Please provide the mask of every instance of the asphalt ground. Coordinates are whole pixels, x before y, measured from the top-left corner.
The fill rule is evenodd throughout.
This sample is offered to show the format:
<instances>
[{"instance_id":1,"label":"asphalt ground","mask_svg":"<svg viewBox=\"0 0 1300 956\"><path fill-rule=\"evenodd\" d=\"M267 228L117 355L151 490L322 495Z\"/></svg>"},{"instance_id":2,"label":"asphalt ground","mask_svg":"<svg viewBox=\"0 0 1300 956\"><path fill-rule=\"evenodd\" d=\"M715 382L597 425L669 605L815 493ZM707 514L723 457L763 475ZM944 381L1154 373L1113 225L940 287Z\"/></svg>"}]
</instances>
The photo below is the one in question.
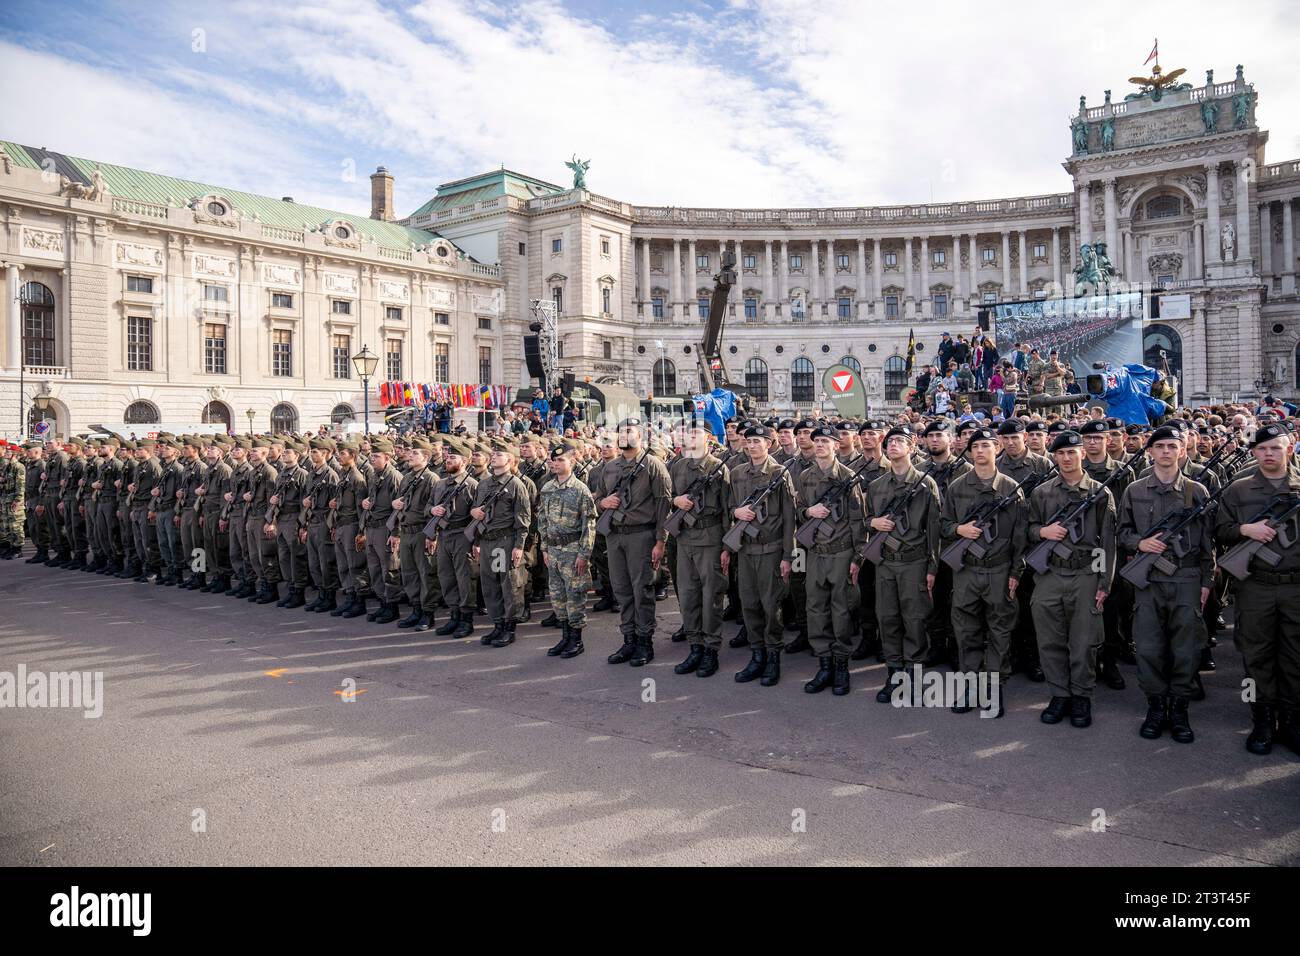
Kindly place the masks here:
<instances>
[{"instance_id":1,"label":"asphalt ground","mask_svg":"<svg viewBox=\"0 0 1300 956\"><path fill-rule=\"evenodd\" d=\"M369 623L11 561L0 564L0 670L103 672L102 717L67 708L0 708L0 862L7 865L520 864L1295 865L1300 859L1300 760L1283 746L1261 759L1243 749L1250 717L1240 698L1241 666L1227 633L1217 653L1218 671L1204 675L1209 699L1191 706L1196 743L1146 742L1136 733L1146 708L1132 667L1122 666L1128 690L1097 689L1091 729L1040 723L1047 687L1016 677L1002 689L1009 713L997 720L935 708L900 709L874 702L885 668L873 660L853 663L853 693L843 698L802 692L817 663L810 655L786 656L782 682L771 689L732 681L749 654L723 647L721 671L709 680L671 672L688 648L666 640L679 621L674 598L660 603L655 661L643 669L605 663L618 644L615 614L592 615L585 655L566 661L544 655L559 634L540 627L544 604L507 649L480 646L477 635L458 641Z\"/></svg>"}]
</instances>

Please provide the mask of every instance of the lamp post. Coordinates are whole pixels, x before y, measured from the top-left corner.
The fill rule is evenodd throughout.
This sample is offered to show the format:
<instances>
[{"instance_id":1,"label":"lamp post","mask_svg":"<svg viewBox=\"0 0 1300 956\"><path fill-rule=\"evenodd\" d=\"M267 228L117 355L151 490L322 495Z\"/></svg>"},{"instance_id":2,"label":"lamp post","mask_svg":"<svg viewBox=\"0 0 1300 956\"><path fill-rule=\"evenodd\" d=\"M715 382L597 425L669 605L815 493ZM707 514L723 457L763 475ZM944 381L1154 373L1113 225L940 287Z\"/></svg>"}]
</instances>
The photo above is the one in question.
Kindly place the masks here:
<instances>
[{"instance_id":1,"label":"lamp post","mask_svg":"<svg viewBox=\"0 0 1300 956\"><path fill-rule=\"evenodd\" d=\"M379 358L376 354L370 353L367 346L363 344L362 350L350 358L362 381L363 387L364 421L365 433L368 437L370 430L368 381L375 372L379 362Z\"/></svg>"},{"instance_id":2,"label":"lamp post","mask_svg":"<svg viewBox=\"0 0 1300 956\"><path fill-rule=\"evenodd\" d=\"M45 413L49 410L51 403L51 397L48 392L40 391L33 396L33 407L39 414L42 421L45 417Z\"/></svg>"},{"instance_id":3,"label":"lamp post","mask_svg":"<svg viewBox=\"0 0 1300 956\"><path fill-rule=\"evenodd\" d=\"M249 429L250 435L253 431L256 413L255 409L250 408L245 411L245 415L249 418Z\"/></svg>"},{"instance_id":4,"label":"lamp post","mask_svg":"<svg viewBox=\"0 0 1300 956\"><path fill-rule=\"evenodd\" d=\"M20 341L19 356L19 408L18 425L20 439L24 440L28 437L28 433L25 413L25 367L26 360L25 345L25 332L26 326L23 309L34 300L26 285L20 286L15 301L15 307L18 312L19 318L18 324Z\"/></svg>"}]
</instances>

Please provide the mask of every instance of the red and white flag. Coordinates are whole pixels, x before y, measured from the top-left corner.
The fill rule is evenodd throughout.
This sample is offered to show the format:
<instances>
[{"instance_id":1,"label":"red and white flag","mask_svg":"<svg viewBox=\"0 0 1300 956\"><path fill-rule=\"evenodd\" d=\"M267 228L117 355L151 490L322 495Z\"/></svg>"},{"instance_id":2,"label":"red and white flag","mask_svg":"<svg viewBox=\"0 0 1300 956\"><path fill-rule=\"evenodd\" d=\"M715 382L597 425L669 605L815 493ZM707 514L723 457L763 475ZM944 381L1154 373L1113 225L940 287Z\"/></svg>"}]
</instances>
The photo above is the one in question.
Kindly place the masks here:
<instances>
[{"instance_id":1,"label":"red and white flag","mask_svg":"<svg viewBox=\"0 0 1300 956\"><path fill-rule=\"evenodd\" d=\"M1144 66L1149 63L1154 59L1158 61L1158 38L1153 43L1153 48L1151 52L1144 62Z\"/></svg>"}]
</instances>

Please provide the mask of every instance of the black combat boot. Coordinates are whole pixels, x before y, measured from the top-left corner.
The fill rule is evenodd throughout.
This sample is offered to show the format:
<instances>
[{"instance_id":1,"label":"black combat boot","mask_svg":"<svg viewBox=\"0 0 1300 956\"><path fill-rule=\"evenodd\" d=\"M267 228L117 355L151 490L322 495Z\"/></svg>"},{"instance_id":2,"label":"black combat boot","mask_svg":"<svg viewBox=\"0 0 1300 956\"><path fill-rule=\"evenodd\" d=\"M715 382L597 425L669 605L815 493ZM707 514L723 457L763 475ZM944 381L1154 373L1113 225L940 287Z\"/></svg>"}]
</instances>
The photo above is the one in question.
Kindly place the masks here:
<instances>
[{"instance_id":1,"label":"black combat boot","mask_svg":"<svg viewBox=\"0 0 1300 956\"><path fill-rule=\"evenodd\" d=\"M350 606L344 613L340 615L343 618L353 618L363 616L368 616L367 607L367 601L358 594L353 594L354 598Z\"/></svg>"},{"instance_id":2,"label":"black combat boot","mask_svg":"<svg viewBox=\"0 0 1300 956\"><path fill-rule=\"evenodd\" d=\"M410 613L398 623L398 628L412 628L419 624L422 617L422 609L417 606L412 608Z\"/></svg>"},{"instance_id":3,"label":"black combat boot","mask_svg":"<svg viewBox=\"0 0 1300 956\"><path fill-rule=\"evenodd\" d=\"M515 642L516 636L515 631L517 623L512 621L505 623L502 633L497 636L492 642L492 646L499 648L503 648Z\"/></svg>"},{"instance_id":4,"label":"black combat boot","mask_svg":"<svg viewBox=\"0 0 1300 956\"><path fill-rule=\"evenodd\" d=\"M767 658L766 649L762 646L751 648L751 659L743 669L734 675L735 681L742 683L749 682L759 678L764 671Z\"/></svg>"},{"instance_id":5,"label":"black combat boot","mask_svg":"<svg viewBox=\"0 0 1300 956\"><path fill-rule=\"evenodd\" d=\"M550 614L539 622L539 626L548 628L555 627L561 627L563 622L560 621L553 610Z\"/></svg>"},{"instance_id":6,"label":"black combat boot","mask_svg":"<svg viewBox=\"0 0 1300 956\"><path fill-rule=\"evenodd\" d=\"M697 670L704 656L704 649L703 645L697 644L692 644L687 657L681 662L674 667L674 674L683 675L691 673Z\"/></svg>"},{"instance_id":7,"label":"black combat boot","mask_svg":"<svg viewBox=\"0 0 1300 956\"><path fill-rule=\"evenodd\" d=\"M1251 706L1253 725L1245 745L1247 750L1254 754L1261 755L1267 755L1271 753L1273 744L1276 715L1273 706L1254 702Z\"/></svg>"},{"instance_id":8,"label":"black combat boot","mask_svg":"<svg viewBox=\"0 0 1300 956\"><path fill-rule=\"evenodd\" d=\"M780 679L780 661L782 652L779 647L768 652L760 683L761 686L774 686L778 684Z\"/></svg>"},{"instance_id":9,"label":"black combat boot","mask_svg":"<svg viewBox=\"0 0 1300 956\"><path fill-rule=\"evenodd\" d=\"M285 605L285 609L294 609L302 607L306 605L305 592L306 588L292 587L290 589L289 601Z\"/></svg>"},{"instance_id":10,"label":"black combat boot","mask_svg":"<svg viewBox=\"0 0 1300 956\"><path fill-rule=\"evenodd\" d=\"M1092 722L1091 709L1091 698L1075 696L1071 698L1070 721L1071 725L1078 728L1085 728L1090 726Z\"/></svg>"},{"instance_id":11,"label":"black combat boot","mask_svg":"<svg viewBox=\"0 0 1300 956\"><path fill-rule=\"evenodd\" d=\"M268 585L264 586L262 590L258 592L257 596L253 599L253 603L258 604L270 604L276 601L277 591L278 586Z\"/></svg>"},{"instance_id":12,"label":"black combat boot","mask_svg":"<svg viewBox=\"0 0 1300 956\"><path fill-rule=\"evenodd\" d=\"M1202 651L1198 671L1212 671L1216 670L1216 664L1213 657L1213 651L1211 647L1207 646Z\"/></svg>"},{"instance_id":13,"label":"black combat boot","mask_svg":"<svg viewBox=\"0 0 1300 956\"><path fill-rule=\"evenodd\" d=\"M25 563L30 564L43 564L48 560L49 555L47 550L38 548L34 555L30 558L26 559Z\"/></svg>"},{"instance_id":14,"label":"black combat boot","mask_svg":"<svg viewBox=\"0 0 1300 956\"><path fill-rule=\"evenodd\" d=\"M305 613L315 612L323 601L325 593L323 589L318 589L316 597L310 602L306 603L303 609Z\"/></svg>"},{"instance_id":15,"label":"black combat boot","mask_svg":"<svg viewBox=\"0 0 1300 956\"><path fill-rule=\"evenodd\" d=\"M435 629L435 634L439 636L447 636L455 633L459 626L461 614L458 608L450 610L450 614L447 622Z\"/></svg>"},{"instance_id":16,"label":"black combat boot","mask_svg":"<svg viewBox=\"0 0 1300 956\"><path fill-rule=\"evenodd\" d=\"M705 678L715 675L719 669L718 652L717 648L705 648L703 654L701 661L695 671L696 677Z\"/></svg>"},{"instance_id":17,"label":"black combat boot","mask_svg":"<svg viewBox=\"0 0 1300 956\"><path fill-rule=\"evenodd\" d=\"M1043 683L1046 679L1039 660L1033 660L1025 670L1025 675L1031 682L1038 683Z\"/></svg>"},{"instance_id":18,"label":"black combat boot","mask_svg":"<svg viewBox=\"0 0 1300 956\"><path fill-rule=\"evenodd\" d=\"M387 606L386 603L381 600L379 604L375 610L367 613L366 618L368 622L374 622L385 611Z\"/></svg>"},{"instance_id":19,"label":"black combat boot","mask_svg":"<svg viewBox=\"0 0 1300 956\"><path fill-rule=\"evenodd\" d=\"M677 629L670 637L671 642L677 643L686 641L688 637L687 631L683 625Z\"/></svg>"},{"instance_id":20,"label":"black combat boot","mask_svg":"<svg viewBox=\"0 0 1300 956\"><path fill-rule=\"evenodd\" d=\"M275 602L277 607L283 608L287 606L292 598L294 593L294 589L291 583L287 587L287 591L284 597L280 598ZM271 585L271 589L278 596L280 584Z\"/></svg>"},{"instance_id":21,"label":"black combat boot","mask_svg":"<svg viewBox=\"0 0 1300 956\"><path fill-rule=\"evenodd\" d=\"M863 636L860 642L851 654L850 659L856 661L865 660L872 657L878 657L881 649L881 645L878 636L873 634Z\"/></svg>"},{"instance_id":22,"label":"black combat boot","mask_svg":"<svg viewBox=\"0 0 1300 956\"><path fill-rule=\"evenodd\" d=\"M637 643L637 637L633 634L623 634L623 643L619 649L607 657L607 663L614 664L620 664L627 663L638 650Z\"/></svg>"},{"instance_id":23,"label":"black combat boot","mask_svg":"<svg viewBox=\"0 0 1300 956\"><path fill-rule=\"evenodd\" d=\"M356 594L355 590L345 590L344 595L345 601L340 605L338 605L329 611L330 616L337 617L342 617L356 604Z\"/></svg>"},{"instance_id":24,"label":"black combat boot","mask_svg":"<svg viewBox=\"0 0 1300 956\"><path fill-rule=\"evenodd\" d=\"M205 573L202 577L201 584L196 589L202 593L211 593L222 589L218 587L221 581L221 576L217 574L209 576Z\"/></svg>"},{"instance_id":25,"label":"black combat boot","mask_svg":"<svg viewBox=\"0 0 1300 956\"><path fill-rule=\"evenodd\" d=\"M1193 688L1190 699L1196 701L1204 701L1206 698L1206 691L1199 671L1193 674Z\"/></svg>"},{"instance_id":26,"label":"black combat boot","mask_svg":"<svg viewBox=\"0 0 1300 956\"><path fill-rule=\"evenodd\" d=\"M1139 735L1145 739L1152 740L1158 739L1169 722L1168 701L1164 695L1147 695L1148 709L1146 716L1139 730Z\"/></svg>"},{"instance_id":27,"label":"black combat boot","mask_svg":"<svg viewBox=\"0 0 1300 956\"><path fill-rule=\"evenodd\" d=\"M1126 688L1126 683L1115 661L1113 654L1104 650L1101 656L1100 667L1098 676L1101 682L1111 689L1122 690Z\"/></svg>"},{"instance_id":28,"label":"black combat boot","mask_svg":"<svg viewBox=\"0 0 1300 956\"><path fill-rule=\"evenodd\" d=\"M504 632L505 624L503 621L494 621L494 627L480 638L480 644L483 646L490 646Z\"/></svg>"},{"instance_id":29,"label":"black combat boot","mask_svg":"<svg viewBox=\"0 0 1300 956\"><path fill-rule=\"evenodd\" d=\"M87 566L86 557L85 552L77 552L71 563L66 565L67 570L81 570Z\"/></svg>"},{"instance_id":30,"label":"black combat boot","mask_svg":"<svg viewBox=\"0 0 1300 956\"><path fill-rule=\"evenodd\" d=\"M746 626L742 624L737 634L727 642L730 648L737 648L748 647L749 644Z\"/></svg>"},{"instance_id":31,"label":"black combat boot","mask_svg":"<svg viewBox=\"0 0 1300 956\"><path fill-rule=\"evenodd\" d=\"M611 587L607 585L601 590L600 599L594 604L592 610L597 613L613 610L617 608L617 603L614 598Z\"/></svg>"},{"instance_id":32,"label":"black combat boot","mask_svg":"<svg viewBox=\"0 0 1300 956\"><path fill-rule=\"evenodd\" d=\"M547 656L555 657L560 655L563 651L567 649L570 643L570 630L567 621L560 622L561 634L561 638L557 643L547 650Z\"/></svg>"},{"instance_id":33,"label":"black combat boot","mask_svg":"<svg viewBox=\"0 0 1300 956\"><path fill-rule=\"evenodd\" d=\"M1194 734L1189 722L1188 709L1190 699L1183 697L1170 696L1170 703L1169 718L1172 740L1181 743L1191 743L1194 739Z\"/></svg>"},{"instance_id":34,"label":"black combat boot","mask_svg":"<svg viewBox=\"0 0 1300 956\"><path fill-rule=\"evenodd\" d=\"M396 602L384 604L379 614L375 619L375 623L382 624L388 624L398 619L398 607Z\"/></svg>"},{"instance_id":35,"label":"black combat boot","mask_svg":"<svg viewBox=\"0 0 1300 956\"><path fill-rule=\"evenodd\" d=\"M585 650L582 639L582 628L576 628L570 627L569 630L570 639L567 648L563 650L560 656L563 659L570 659L583 653Z\"/></svg>"},{"instance_id":36,"label":"black combat boot","mask_svg":"<svg viewBox=\"0 0 1300 956\"><path fill-rule=\"evenodd\" d=\"M887 704L891 702L895 684L893 679L895 674L900 672L902 668L888 666L886 672L885 680L883 685L876 695L876 702Z\"/></svg>"},{"instance_id":37,"label":"black combat boot","mask_svg":"<svg viewBox=\"0 0 1300 956\"><path fill-rule=\"evenodd\" d=\"M1285 744L1296 754L1300 756L1300 711L1284 708L1279 712L1278 723L1278 735L1281 742Z\"/></svg>"},{"instance_id":38,"label":"black combat boot","mask_svg":"<svg viewBox=\"0 0 1300 956\"><path fill-rule=\"evenodd\" d=\"M808 638L808 633L806 629L801 628L796 638L784 647L785 652L793 654L812 651Z\"/></svg>"},{"instance_id":39,"label":"black combat boot","mask_svg":"<svg viewBox=\"0 0 1300 956\"><path fill-rule=\"evenodd\" d=\"M813 678L805 683L804 688L805 693L819 693L832 684L834 677L834 662L832 656L824 656L819 658L819 668Z\"/></svg>"},{"instance_id":40,"label":"black combat boot","mask_svg":"<svg viewBox=\"0 0 1300 956\"><path fill-rule=\"evenodd\" d=\"M646 665L654 659L653 635L642 637L637 637L635 649L629 661L630 666L637 667Z\"/></svg>"},{"instance_id":41,"label":"black combat boot","mask_svg":"<svg viewBox=\"0 0 1300 956\"><path fill-rule=\"evenodd\" d=\"M722 617L723 621L733 621L741 618L741 612L739 606L729 601L724 609Z\"/></svg>"},{"instance_id":42,"label":"black combat boot","mask_svg":"<svg viewBox=\"0 0 1300 956\"><path fill-rule=\"evenodd\" d=\"M474 629L473 619L474 619L473 613L462 609L458 622L456 630L453 635L456 638L463 638L468 636L473 633Z\"/></svg>"},{"instance_id":43,"label":"black combat boot","mask_svg":"<svg viewBox=\"0 0 1300 956\"><path fill-rule=\"evenodd\" d=\"M413 632L423 633L433 629L435 622L435 615L428 613L422 613L419 621L412 629Z\"/></svg>"},{"instance_id":44,"label":"black combat boot","mask_svg":"<svg viewBox=\"0 0 1300 956\"><path fill-rule=\"evenodd\" d=\"M1043 723L1056 724L1062 721L1070 707L1071 697L1063 697L1053 696L1049 704L1040 714L1040 719Z\"/></svg>"},{"instance_id":45,"label":"black combat boot","mask_svg":"<svg viewBox=\"0 0 1300 956\"><path fill-rule=\"evenodd\" d=\"M333 613L337 608L336 590L333 589L321 590L319 603L315 609L316 613Z\"/></svg>"},{"instance_id":46,"label":"black combat boot","mask_svg":"<svg viewBox=\"0 0 1300 956\"><path fill-rule=\"evenodd\" d=\"M832 693L836 696L846 696L850 691L850 681L849 662L847 657L836 656L833 661L834 669Z\"/></svg>"}]
</instances>

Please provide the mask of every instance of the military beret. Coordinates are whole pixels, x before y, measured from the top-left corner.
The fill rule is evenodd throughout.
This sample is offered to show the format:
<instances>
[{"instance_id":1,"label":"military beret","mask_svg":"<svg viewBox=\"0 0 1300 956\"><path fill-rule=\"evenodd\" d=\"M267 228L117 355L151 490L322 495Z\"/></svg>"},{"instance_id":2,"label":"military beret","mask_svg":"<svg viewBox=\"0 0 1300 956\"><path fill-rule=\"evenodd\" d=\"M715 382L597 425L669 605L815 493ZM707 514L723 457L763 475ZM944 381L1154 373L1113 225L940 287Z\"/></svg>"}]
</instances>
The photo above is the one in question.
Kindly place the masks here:
<instances>
[{"instance_id":1,"label":"military beret","mask_svg":"<svg viewBox=\"0 0 1300 956\"><path fill-rule=\"evenodd\" d=\"M732 417L725 420L724 426L734 426L739 427L741 419L737 417Z\"/></svg>"},{"instance_id":2,"label":"military beret","mask_svg":"<svg viewBox=\"0 0 1300 956\"><path fill-rule=\"evenodd\" d=\"M969 437L968 443L972 444L978 441L984 441L997 442L997 435L991 428L975 428Z\"/></svg>"},{"instance_id":3,"label":"military beret","mask_svg":"<svg viewBox=\"0 0 1300 956\"><path fill-rule=\"evenodd\" d=\"M949 434L949 423L944 420L937 420L929 423L921 432L922 437L932 434Z\"/></svg>"},{"instance_id":4,"label":"military beret","mask_svg":"<svg viewBox=\"0 0 1300 956\"><path fill-rule=\"evenodd\" d=\"M794 428L797 431L806 429L810 430L816 427L813 421L806 419L801 419L795 423Z\"/></svg>"},{"instance_id":5,"label":"military beret","mask_svg":"<svg viewBox=\"0 0 1300 956\"><path fill-rule=\"evenodd\" d=\"M822 438L838 442L838 436L835 429L827 426L822 426L813 430L810 437L814 439Z\"/></svg>"},{"instance_id":6,"label":"military beret","mask_svg":"<svg viewBox=\"0 0 1300 956\"><path fill-rule=\"evenodd\" d=\"M618 426L620 429L627 428L638 428L642 426L643 422L639 417L634 416L623 419Z\"/></svg>"},{"instance_id":7,"label":"military beret","mask_svg":"<svg viewBox=\"0 0 1300 956\"><path fill-rule=\"evenodd\" d=\"M375 439L371 441L371 451L390 455L394 454L394 448L393 443L385 439Z\"/></svg>"},{"instance_id":8,"label":"military beret","mask_svg":"<svg viewBox=\"0 0 1300 956\"><path fill-rule=\"evenodd\" d=\"M744 430L743 435L746 439L755 437L766 438L770 438L774 437L771 429L766 426L760 424L752 423Z\"/></svg>"},{"instance_id":9,"label":"military beret","mask_svg":"<svg viewBox=\"0 0 1300 956\"><path fill-rule=\"evenodd\" d=\"M898 425L889 429L884 438L885 445L894 437L903 437L911 441L914 436L912 429L906 425Z\"/></svg>"},{"instance_id":10,"label":"military beret","mask_svg":"<svg viewBox=\"0 0 1300 956\"><path fill-rule=\"evenodd\" d=\"M1134 436L1142 434L1145 429L1143 425L1136 423L1132 424L1129 424L1125 429L1126 434L1130 436Z\"/></svg>"},{"instance_id":11,"label":"military beret","mask_svg":"<svg viewBox=\"0 0 1300 956\"><path fill-rule=\"evenodd\" d=\"M1025 433L1042 433L1047 431L1047 426L1041 421L1037 420L1033 420L1026 423L1024 429Z\"/></svg>"},{"instance_id":12,"label":"military beret","mask_svg":"<svg viewBox=\"0 0 1300 956\"><path fill-rule=\"evenodd\" d=\"M1269 424L1257 429L1250 443L1250 448L1254 448L1263 443L1274 439L1287 437L1289 434L1288 430L1281 424Z\"/></svg>"},{"instance_id":13,"label":"military beret","mask_svg":"<svg viewBox=\"0 0 1300 956\"><path fill-rule=\"evenodd\" d=\"M795 421L791 419L781 419L776 427L780 430L793 430L796 425Z\"/></svg>"},{"instance_id":14,"label":"military beret","mask_svg":"<svg viewBox=\"0 0 1300 956\"><path fill-rule=\"evenodd\" d=\"M1210 426L1202 424L1196 428L1198 435L1210 436L1215 433Z\"/></svg>"},{"instance_id":15,"label":"military beret","mask_svg":"<svg viewBox=\"0 0 1300 956\"><path fill-rule=\"evenodd\" d=\"M1181 432L1190 429L1190 423L1184 419L1178 418L1174 418L1165 423L1166 424L1179 429Z\"/></svg>"},{"instance_id":16,"label":"military beret","mask_svg":"<svg viewBox=\"0 0 1300 956\"><path fill-rule=\"evenodd\" d=\"M856 425L852 421L842 420L834 424L834 430L838 432L847 432L851 433L856 431Z\"/></svg>"},{"instance_id":17,"label":"military beret","mask_svg":"<svg viewBox=\"0 0 1300 956\"><path fill-rule=\"evenodd\" d=\"M768 427L775 428L779 427L779 418L775 417L770 417L763 420L762 424Z\"/></svg>"},{"instance_id":18,"label":"military beret","mask_svg":"<svg viewBox=\"0 0 1300 956\"><path fill-rule=\"evenodd\" d=\"M1105 419L1105 422L1109 430L1123 430L1125 427L1125 422L1118 418L1112 416Z\"/></svg>"},{"instance_id":19,"label":"military beret","mask_svg":"<svg viewBox=\"0 0 1300 956\"><path fill-rule=\"evenodd\" d=\"M1150 448L1155 442L1163 440L1172 440L1182 442L1182 437L1180 431L1176 428L1166 425L1162 425L1154 430L1147 440L1146 447Z\"/></svg>"},{"instance_id":20,"label":"military beret","mask_svg":"<svg viewBox=\"0 0 1300 956\"><path fill-rule=\"evenodd\" d=\"M1093 419L1082 424L1077 430L1080 435L1104 435L1109 429L1105 420L1099 419Z\"/></svg>"},{"instance_id":21,"label":"military beret","mask_svg":"<svg viewBox=\"0 0 1300 956\"><path fill-rule=\"evenodd\" d=\"M575 449L562 445L558 445L551 449L550 455L550 459L554 460L565 457L573 453Z\"/></svg>"},{"instance_id":22,"label":"military beret","mask_svg":"<svg viewBox=\"0 0 1300 956\"><path fill-rule=\"evenodd\" d=\"M23 445L24 449L41 449L44 447L44 443L38 440L29 440Z\"/></svg>"},{"instance_id":23,"label":"military beret","mask_svg":"<svg viewBox=\"0 0 1300 956\"><path fill-rule=\"evenodd\" d=\"M1023 434L1026 430L1026 426L1024 422L1017 418L1012 418L1004 421L1000 424L997 430L997 435L1012 435Z\"/></svg>"},{"instance_id":24,"label":"military beret","mask_svg":"<svg viewBox=\"0 0 1300 956\"><path fill-rule=\"evenodd\" d=\"M867 419L859 428L859 433L870 430L877 431L887 431L890 426L888 421L881 419Z\"/></svg>"},{"instance_id":25,"label":"military beret","mask_svg":"<svg viewBox=\"0 0 1300 956\"><path fill-rule=\"evenodd\" d=\"M1078 432L1066 429L1057 434L1049 446L1049 451L1054 452L1080 446L1082 445L1082 439Z\"/></svg>"},{"instance_id":26,"label":"military beret","mask_svg":"<svg viewBox=\"0 0 1300 956\"><path fill-rule=\"evenodd\" d=\"M957 435L960 436L971 430L975 430L981 427L978 420L972 419L959 424L957 428Z\"/></svg>"}]
</instances>

